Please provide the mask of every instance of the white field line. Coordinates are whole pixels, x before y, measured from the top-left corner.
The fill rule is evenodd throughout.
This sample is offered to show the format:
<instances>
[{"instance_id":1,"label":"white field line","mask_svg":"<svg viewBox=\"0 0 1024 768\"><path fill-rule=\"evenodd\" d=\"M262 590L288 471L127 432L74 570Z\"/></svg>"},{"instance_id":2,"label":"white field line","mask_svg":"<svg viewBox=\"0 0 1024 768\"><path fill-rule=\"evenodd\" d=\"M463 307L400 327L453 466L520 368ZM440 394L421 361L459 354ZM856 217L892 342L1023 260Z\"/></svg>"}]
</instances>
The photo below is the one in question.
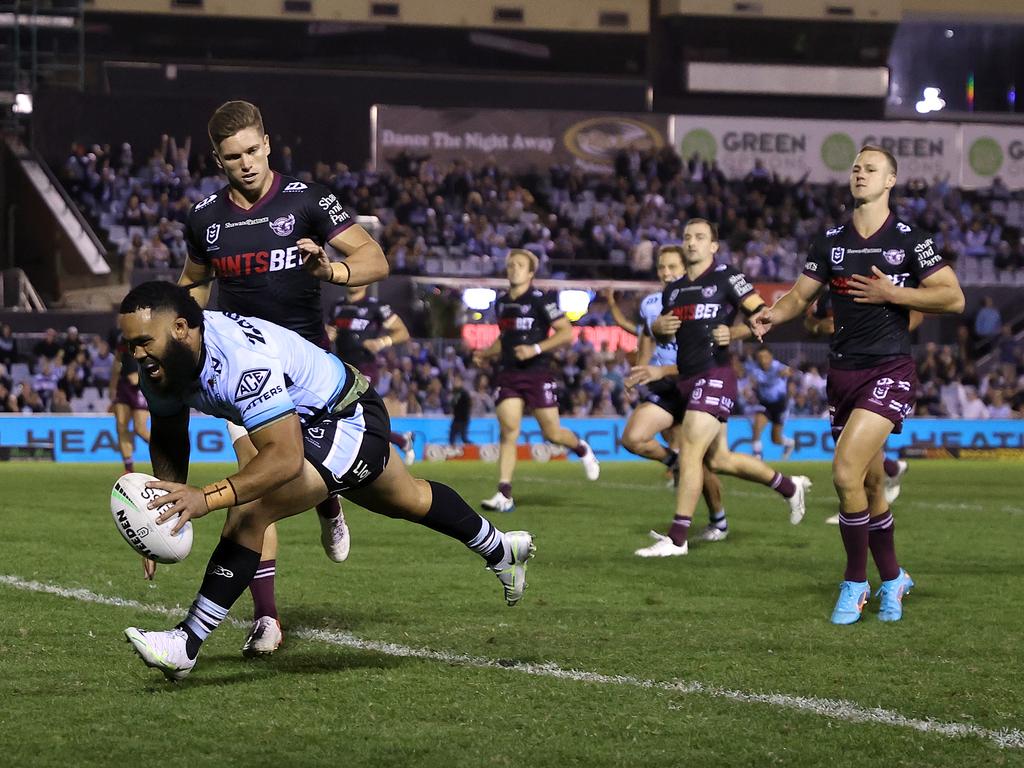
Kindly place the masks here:
<instances>
[{"instance_id":1,"label":"white field line","mask_svg":"<svg viewBox=\"0 0 1024 768\"><path fill-rule=\"evenodd\" d=\"M552 663L534 664L411 647L386 642L365 640L347 633L299 627L291 629L291 634L310 641L397 657L420 659L473 668L502 670L535 676L598 685L616 685L683 694L697 694L741 703L762 704L785 710L798 711L852 723L872 723L905 728L949 738L977 737L1001 748L1024 749L1024 732L1017 729L989 729L972 724L911 718L892 710L863 707L852 702L836 699L794 696L781 693L755 693L728 689L695 681L656 681L631 676L607 675L575 669L564 669ZM69 588L23 579L17 576L0 574L0 584L25 591L43 593L84 602L111 606L166 616L181 616L183 609L143 603L128 599L101 595L83 588ZM247 627L245 622L229 619L234 626Z\"/></svg>"}]
</instances>

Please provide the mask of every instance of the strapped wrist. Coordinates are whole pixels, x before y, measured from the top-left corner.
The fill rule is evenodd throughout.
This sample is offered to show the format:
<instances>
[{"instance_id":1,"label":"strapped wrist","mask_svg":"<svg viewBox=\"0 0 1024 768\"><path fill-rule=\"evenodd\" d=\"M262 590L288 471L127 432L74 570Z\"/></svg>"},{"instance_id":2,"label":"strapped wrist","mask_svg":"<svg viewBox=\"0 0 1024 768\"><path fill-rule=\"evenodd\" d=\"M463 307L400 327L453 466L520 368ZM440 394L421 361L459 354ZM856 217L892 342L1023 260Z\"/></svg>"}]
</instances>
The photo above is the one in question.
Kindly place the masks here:
<instances>
[{"instance_id":1,"label":"strapped wrist","mask_svg":"<svg viewBox=\"0 0 1024 768\"><path fill-rule=\"evenodd\" d=\"M202 490L208 511L235 506L237 502L237 494L232 482L228 477L223 480L215 482L203 487Z\"/></svg>"}]
</instances>

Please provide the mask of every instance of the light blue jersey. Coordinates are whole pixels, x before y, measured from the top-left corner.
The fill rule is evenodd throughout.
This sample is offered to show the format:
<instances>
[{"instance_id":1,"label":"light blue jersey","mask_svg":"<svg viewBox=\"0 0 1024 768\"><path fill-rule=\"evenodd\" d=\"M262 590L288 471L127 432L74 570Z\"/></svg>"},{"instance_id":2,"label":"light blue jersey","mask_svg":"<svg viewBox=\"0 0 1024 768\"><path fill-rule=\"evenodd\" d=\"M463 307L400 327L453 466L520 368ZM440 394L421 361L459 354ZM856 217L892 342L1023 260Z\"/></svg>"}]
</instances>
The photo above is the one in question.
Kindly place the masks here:
<instances>
[{"instance_id":1,"label":"light blue jersey","mask_svg":"<svg viewBox=\"0 0 1024 768\"><path fill-rule=\"evenodd\" d=\"M641 321L639 331L648 335L655 339L656 344L649 364L663 366L677 364L677 344L674 340L668 343L659 343L651 330L652 323L662 314L662 292L657 292L649 295L642 300L640 306L640 313Z\"/></svg>"},{"instance_id":2,"label":"light blue jersey","mask_svg":"<svg viewBox=\"0 0 1024 768\"><path fill-rule=\"evenodd\" d=\"M289 330L265 320L228 313L204 311L202 369L197 388L183 399L172 399L155 392L144 376L140 377L144 393L154 415L173 415L180 412L183 403L203 413L224 418L245 428L250 433L290 413L297 413L304 428L316 421L340 402L349 387L353 374L341 360Z\"/></svg>"},{"instance_id":3,"label":"light blue jersey","mask_svg":"<svg viewBox=\"0 0 1024 768\"><path fill-rule=\"evenodd\" d=\"M788 385L786 375L789 369L777 360L772 360L768 371L763 370L754 360L747 360L746 369L755 387L758 399L763 403L776 403L786 399Z\"/></svg>"}]
</instances>

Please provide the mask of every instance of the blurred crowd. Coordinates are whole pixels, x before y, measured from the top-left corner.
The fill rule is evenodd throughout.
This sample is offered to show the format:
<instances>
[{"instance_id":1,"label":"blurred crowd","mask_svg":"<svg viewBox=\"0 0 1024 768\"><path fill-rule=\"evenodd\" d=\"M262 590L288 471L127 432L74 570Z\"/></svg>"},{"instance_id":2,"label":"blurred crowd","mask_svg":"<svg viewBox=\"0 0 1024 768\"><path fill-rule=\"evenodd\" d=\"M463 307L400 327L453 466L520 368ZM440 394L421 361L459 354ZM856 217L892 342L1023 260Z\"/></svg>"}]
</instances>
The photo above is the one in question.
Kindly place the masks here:
<instances>
[{"instance_id":1,"label":"blurred crowd","mask_svg":"<svg viewBox=\"0 0 1024 768\"><path fill-rule=\"evenodd\" d=\"M0 326L0 412L53 413L105 411L109 403L108 396L116 339L80 335L73 326L62 333L50 328L42 337L14 337L9 326ZM917 350L919 384L917 415L980 419L1024 417L1024 352L1005 323L979 348L971 325L964 325L957 343L948 345L925 344ZM471 418L494 414L493 369L472 367L470 350L462 345L412 341L377 354L380 373L377 387L392 416L449 416L457 400L468 397ZM552 369L558 381L558 405L562 415L624 417L636 407L644 392L623 385L632 364L631 355L603 344L599 349L581 339L578 343L555 354ZM824 367L803 361L780 359L788 367L788 413L793 416L827 416ZM735 415L749 415L759 408L747 367L756 346L735 345L734 364L738 376L740 393ZM976 357L979 349L992 351L993 359L986 374L978 374Z\"/></svg>"},{"instance_id":2,"label":"blurred crowd","mask_svg":"<svg viewBox=\"0 0 1024 768\"><path fill-rule=\"evenodd\" d=\"M509 248L525 248L539 255L542 273L557 277L649 277L658 245L679 241L685 220L699 216L717 223L721 238L719 261L729 262L757 281L790 281L797 275L810 239L849 216L849 192L843 185L813 185L804 180L780 179L757 162L743 180L729 180L715 164L681 157L668 147L649 153L622 151L616 159L612 173L601 175L561 165L517 175L491 162L478 166L462 161L440 164L427 157L402 154L389 159L388 168L355 170L341 162L317 162L312 169L294 168L289 147L275 147L274 169L328 186L356 214L377 217L381 223L379 238L395 273L482 275L500 274ZM133 269L181 267L187 250L181 230L189 207L224 184L207 151L194 152L190 138L180 146L166 135L149 155L137 156L131 145L75 145L63 168L63 179L74 199L119 251L129 280ZM998 178L988 190L960 191L945 180L909 179L899 186L892 200L900 216L935 233L936 244L967 284L1012 280L1024 282L1024 194L1010 191Z\"/></svg>"}]
</instances>

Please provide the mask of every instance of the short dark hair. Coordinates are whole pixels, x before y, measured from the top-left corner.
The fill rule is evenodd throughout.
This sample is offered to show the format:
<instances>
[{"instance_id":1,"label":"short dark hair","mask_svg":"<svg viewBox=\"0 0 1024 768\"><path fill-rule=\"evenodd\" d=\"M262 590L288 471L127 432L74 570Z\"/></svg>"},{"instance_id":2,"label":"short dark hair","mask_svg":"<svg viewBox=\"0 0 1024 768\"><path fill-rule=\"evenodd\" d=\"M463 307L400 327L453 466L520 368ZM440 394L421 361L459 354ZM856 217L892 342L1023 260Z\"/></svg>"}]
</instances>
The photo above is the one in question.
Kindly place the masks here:
<instances>
[{"instance_id":1,"label":"short dark hair","mask_svg":"<svg viewBox=\"0 0 1024 768\"><path fill-rule=\"evenodd\" d=\"M695 224L706 224L710 230L712 242L718 242L719 240L717 225L707 219L701 218L691 218L685 224L684 229Z\"/></svg>"},{"instance_id":2,"label":"short dark hair","mask_svg":"<svg viewBox=\"0 0 1024 768\"><path fill-rule=\"evenodd\" d=\"M141 284L129 292L120 303L119 314L129 314L142 309L169 310L185 320L190 328L203 327L203 312L187 288L167 281L150 281Z\"/></svg>"},{"instance_id":3,"label":"short dark hair","mask_svg":"<svg viewBox=\"0 0 1024 768\"><path fill-rule=\"evenodd\" d=\"M876 152L882 154L886 159L892 171L893 175L897 175L898 170L898 166L896 158L889 150L877 145L866 144L859 149L858 155L865 152Z\"/></svg>"},{"instance_id":4,"label":"short dark hair","mask_svg":"<svg viewBox=\"0 0 1024 768\"><path fill-rule=\"evenodd\" d=\"M220 143L238 132L248 128L256 128L262 137L265 133L261 111L253 104L246 101L236 100L226 102L216 109L208 124L208 135L215 150L219 151Z\"/></svg>"},{"instance_id":5,"label":"short dark hair","mask_svg":"<svg viewBox=\"0 0 1024 768\"><path fill-rule=\"evenodd\" d=\"M678 255L682 261L684 258L684 250L681 244L672 243L670 244L665 244L659 247L657 254L658 259L662 255L668 253L674 253Z\"/></svg>"}]
</instances>

